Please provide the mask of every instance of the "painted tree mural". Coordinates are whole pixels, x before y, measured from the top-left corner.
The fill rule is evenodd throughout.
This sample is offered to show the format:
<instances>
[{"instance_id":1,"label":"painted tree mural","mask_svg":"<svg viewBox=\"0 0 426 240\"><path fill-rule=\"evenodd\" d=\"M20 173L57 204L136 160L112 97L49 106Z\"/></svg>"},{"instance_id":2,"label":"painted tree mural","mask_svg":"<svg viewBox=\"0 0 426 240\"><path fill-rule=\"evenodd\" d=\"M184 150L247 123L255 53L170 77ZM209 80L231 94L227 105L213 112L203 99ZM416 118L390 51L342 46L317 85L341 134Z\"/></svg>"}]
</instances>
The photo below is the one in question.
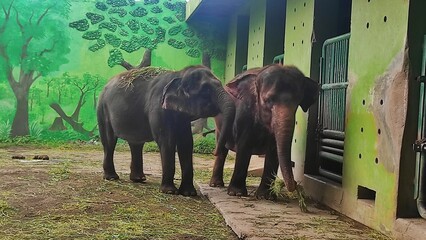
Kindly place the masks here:
<instances>
[{"instance_id":1,"label":"painted tree mural","mask_svg":"<svg viewBox=\"0 0 426 240\"><path fill-rule=\"evenodd\" d=\"M70 8L70 4L68 0L63 0L59 1L55 0L36 1L18 0L1 0L0 5L0 74L5 74L0 77L1 81L6 79L13 91L16 101L16 110L11 127L10 136L12 137L29 135L29 101L28 103L30 89L34 82L42 77L54 71L58 70L60 66L68 62L66 56L69 51L69 44L70 40L66 28L68 24L67 20Z\"/></svg>"},{"instance_id":2,"label":"painted tree mural","mask_svg":"<svg viewBox=\"0 0 426 240\"><path fill-rule=\"evenodd\" d=\"M167 44L177 49L184 51L189 57L198 58L202 57L202 63L210 68L210 57L225 60L225 49L214 43L214 40L218 37L216 33L205 34L206 31L202 34L196 32L195 28L191 28L184 22L185 18L185 1L178 0L174 1L146 0L142 1L128 0L108 0L96 2L94 10L86 13L84 18L70 23L70 27L82 32L82 38L94 43L87 49L93 52L106 48L109 52L109 57L107 61L109 67L120 65L128 70L151 65L151 52L156 48L158 44ZM132 53L142 48L146 49L144 56L138 65L133 65L123 58L123 52ZM207 125L207 119L201 119L193 122L193 133L200 133Z\"/></svg>"},{"instance_id":3,"label":"painted tree mural","mask_svg":"<svg viewBox=\"0 0 426 240\"><path fill-rule=\"evenodd\" d=\"M96 129L88 130L83 127L83 122L80 121L80 113L82 108L85 104L88 96L91 92L96 96L97 91L100 87L101 77L97 76L87 73L83 74L82 78L74 76L70 76L68 73L64 73L63 78L62 76L63 81L67 82L70 87L74 88L73 92L78 93L78 97L73 97L73 99L78 99L73 112L71 115L67 115L61 106L59 101L51 103L50 107L57 112L60 117L55 118L50 130L64 130L65 128L63 121L64 120L71 126L74 131L81 133L88 136L93 136ZM94 113L96 108L93 108Z\"/></svg>"},{"instance_id":4,"label":"painted tree mural","mask_svg":"<svg viewBox=\"0 0 426 240\"><path fill-rule=\"evenodd\" d=\"M93 52L106 48L109 52L109 57L107 61L108 66L112 67L116 65L120 65L126 69L140 68L145 63L150 62L151 51L155 49L158 44L167 44L177 49L185 51L186 55L195 58L199 58L203 55L210 57L221 59L225 59L225 49L220 47L214 43L213 38L204 34L199 34L185 23L185 1L178 0L174 1L164 0L145 0L141 1L129 0L108 0L95 2L93 11L85 12L85 18L69 23L70 27L82 32L82 38L94 43L87 49ZM142 48L149 50L139 65L132 65L123 58L123 52L132 53Z\"/></svg>"}]
</instances>

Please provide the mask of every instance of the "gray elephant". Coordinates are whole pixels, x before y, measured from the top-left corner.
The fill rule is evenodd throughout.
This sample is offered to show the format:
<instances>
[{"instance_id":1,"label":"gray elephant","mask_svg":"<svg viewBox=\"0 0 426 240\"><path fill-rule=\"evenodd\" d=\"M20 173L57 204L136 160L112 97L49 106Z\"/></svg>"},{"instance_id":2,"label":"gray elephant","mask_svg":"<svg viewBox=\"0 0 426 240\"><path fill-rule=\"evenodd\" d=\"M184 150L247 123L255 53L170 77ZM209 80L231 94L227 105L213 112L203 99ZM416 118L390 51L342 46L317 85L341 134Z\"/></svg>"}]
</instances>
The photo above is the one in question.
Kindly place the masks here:
<instances>
[{"instance_id":1,"label":"gray elephant","mask_svg":"<svg viewBox=\"0 0 426 240\"><path fill-rule=\"evenodd\" d=\"M291 153L292 138L295 125L295 115L299 105L306 112L311 105L317 100L319 88L317 82L304 76L300 70L293 66L284 66L276 64L249 70L238 75L224 87L232 95L236 108L236 114L233 126L233 136L228 136L226 146L218 145L216 149L216 158L210 183L212 187L224 187L223 176L223 167L229 149L236 152L236 160L233 175L228 187L228 195L247 196L246 179L250 158L252 154L265 155L264 169L260 185L255 193L257 197L270 199L275 197L270 190L270 184L274 181L279 165L288 191L294 191L296 187L292 170ZM216 135L221 137L223 124L228 121L227 116L219 115L216 118Z\"/></svg>"},{"instance_id":2,"label":"gray elephant","mask_svg":"<svg viewBox=\"0 0 426 240\"><path fill-rule=\"evenodd\" d=\"M146 178L143 169L143 160L142 151L144 143L153 140L158 144L161 156L162 171L161 192L189 196L197 195L193 183L193 166L192 162L193 142L191 131L191 121L195 119L215 116L220 113L230 119L228 123L224 123L221 131L232 132L232 124L235 113L235 107L230 96L225 92L221 83L208 68L201 66L191 66L179 71L166 71L155 68L138 69L127 71L112 78L105 87L99 98L97 114L100 136L104 151L103 169L105 179L112 180L119 178L115 170L113 159L114 151L118 138L126 140L130 147L131 154L130 179L135 182L145 182ZM182 180L179 189L174 186L175 163L175 152L177 148L182 174ZM223 140L219 140L220 144L224 145Z\"/></svg>"}]
</instances>

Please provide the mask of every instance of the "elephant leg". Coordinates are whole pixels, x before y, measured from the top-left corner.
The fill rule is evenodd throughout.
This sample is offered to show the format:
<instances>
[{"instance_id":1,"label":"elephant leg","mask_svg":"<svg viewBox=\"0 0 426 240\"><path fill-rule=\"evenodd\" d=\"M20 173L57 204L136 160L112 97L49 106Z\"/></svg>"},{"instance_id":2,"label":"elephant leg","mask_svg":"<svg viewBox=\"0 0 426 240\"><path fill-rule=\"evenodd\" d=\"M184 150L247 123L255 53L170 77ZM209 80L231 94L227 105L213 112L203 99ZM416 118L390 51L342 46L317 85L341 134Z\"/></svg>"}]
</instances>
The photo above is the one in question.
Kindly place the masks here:
<instances>
[{"instance_id":1,"label":"elephant leg","mask_svg":"<svg viewBox=\"0 0 426 240\"><path fill-rule=\"evenodd\" d=\"M177 148L181 169L182 175L182 179L181 184L179 189L179 193L185 196L196 196L197 194L193 184L193 154L192 156L193 148L193 139L191 129L190 122L189 120L186 122L182 122L178 125L180 126L176 131L177 136L179 136L179 141L177 141Z\"/></svg>"},{"instance_id":2,"label":"elephant leg","mask_svg":"<svg viewBox=\"0 0 426 240\"><path fill-rule=\"evenodd\" d=\"M229 150L226 147L222 146L218 146L217 142L216 143L215 156L215 160L213 168L212 177L211 177L209 185L212 187L224 187L223 174L225 161ZM220 131L223 119L222 115L220 114L213 119L215 119L216 131L215 130L216 136L216 140L218 140L220 137L221 132Z\"/></svg>"},{"instance_id":3,"label":"elephant leg","mask_svg":"<svg viewBox=\"0 0 426 240\"><path fill-rule=\"evenodd\" d=\"M113 161L113 156L117 141L117 137L115 136L111 126L103 121L99 121L99 130L102 146L103 144L104 156L103 163L103 167L104 173L103 178L107 180L118 180L119 178L118 174L116 173Z\"/></svg>"},{"instance_id":4,"label":"elephant leg","mask_svg":"<svg viewBox=\"0 0 426 240\"><path fill-rule=\"evenodd\" d=\"M237 143L237 148L235 164L234 171L230 183L228 187L228 195L235 196L247 196L247 191L246 182L248 167L250 162L251 154L251 147L248 143L249 138L248 134L243 134L239 139Z\"/></svg>"},{"instance_id":5,"label":"elephant leg","mask_svg":"<svg viewBox=\"0 0 426 240\"><path fill-rule=\"evenodd\" d=\"M166 145L162 145L160 148L161 159L162 165L162 179L160 188L161 192L169 194L179 194L178 190L174 184L175 164L175 145L172 147Z\"/></svg>"},{"instance_id":6,"label":"elephant leg","mask_svg":"<svg viewBox=\"0 0 426 240\"><path fill-rule=\"evenodd\" d=\"M266 154L265 158L263 174L261 180L261 182L255 194L257 198L263 198L271 200L275 200L277 196L273 193L272 192L270 188L273 181L275 180L278 169L279 164L276 149L274 146L274 148L270 148ZM275 147L275 143L273 144Z\"/></svg>"},{"instance_id":7,"label":"elephant leg","mask_svg":"<svg viewBox=\"0 0 426 240\"><path fill-rule=\"evenodd\" d=\"M152 132L154 139L158 145L160 150L161 161L162 167L162 179L160 189L161 192L169 194L179 194L178 190L174 184L175 164L176 137L173 130L173 125L175 122L173 115L167 114L163 116L161 111L159 112L151 112L149 116L149 122L151 126Z\"/></svg>"},{"instance_id":8,"label":"elephant leg","mask_svg":"<svg viewBox=\"0 0 426 240\"><path fill-rule=\"evenodd\" d=\"M133 144L129 143L130 148L131 152L131 160L130 171L131 169L130 176L130 180L134 182L144 182L146 181L146 177L143 171L143 157L142 153L143 145L145 144Z\"/></svg>"},{"instance_id":9,"label":"elephant leg","mask_svg":"<svg viewBox=\"0 0 426 240\"><path fill-rule=\"evenodd\" d=\"M168 134L171 130L165 130L161 133L164 135L157 138L157 143L160 149L161 160L162 166L162 179L160 188L161 192L169 194L179 194L178 190L174 184L175 166L175 156L176 142L173 134Z\"/></svg>"},{"instance_id":10,"label":"elephant leg","mask_svg":"<svg viewBox=\"0 0 426 240\"><path fill-rule=\"evenodd\" d=\"M225 161L228 153L228 149L224 148L219 150L218 150L216 154L215 161L213 168L213 172L209 185L212 187L224 187L223 174Z\"/></svg>"}]
</instances>

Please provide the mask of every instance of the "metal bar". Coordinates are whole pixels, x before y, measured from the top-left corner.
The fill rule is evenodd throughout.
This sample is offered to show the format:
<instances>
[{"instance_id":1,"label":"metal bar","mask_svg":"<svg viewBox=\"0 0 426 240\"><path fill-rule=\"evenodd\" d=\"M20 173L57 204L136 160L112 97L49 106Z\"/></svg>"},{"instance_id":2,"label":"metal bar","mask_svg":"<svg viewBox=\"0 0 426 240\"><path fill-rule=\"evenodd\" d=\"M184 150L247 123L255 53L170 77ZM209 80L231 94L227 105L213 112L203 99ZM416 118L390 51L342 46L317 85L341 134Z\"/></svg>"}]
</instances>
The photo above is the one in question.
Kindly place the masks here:
<instances>
[{"instance_id":1,"label":"metal bar","mask_svg":"<svg viewBox=\"0 0 426 240\"><path fill-rule=\"evenodd\" d=\"M337 147L343 149L344 147L344 142L339 140L329 139L321 139L321 144L328 146Z\"/></svg>"},{"instance_id":2,"label":"metal bar","mask_svg":"<svg viewBox=\"0 0 426 240\"><path fill-rule=\"evenodd\" d=\"M417 207L419 213L422 218L426 218L426 158L425 153L416 153L416 167L414 184L415 184L414 198L416 199ZM421 81L420 86L419 111L418 124L418 139L423 139L426 134L426 124L424 110L425 112L425 100L426 90L425 83ZM421 75L425 77L426 69L426 34L423 41L423 53Z\"/></svg>"},{"instance_id":3,"label":"metal bar","mask_svg":"<svg viewBox=\"0 0 426 240\"><path fill-rule=\"evenodd\" d=\"M243 65L242 69L242 73L243 72L247 70L247 64L245 65Z\"/></svg>"},{"instance_id":4,"label":"metal bar","mask_svg":"<svg viewBox=\"0 0 426 240\"><path fill-rule=\"evenodd\" d=\"M282 54L275 56L273 59L273 63L278 63L283 64L284 54Z\"/></svg>"},{"instance_id":5,"label":"metal bar","mask_svg":"<svg viewBox=\"0 0 426 240\"><path fill-rule=\"evenodd\" d=\"M345 133L343 132L332 130L323 130L321 133L321 135L325 137L343 141L345 137Z\"/></svg>"},{"instance_id":6,"label":"metal bar","mask_svg":"<svg viewBox=\"0 0 426 240\"><path fill-rule=\"evenodd\" d=\"M340 155L343 155L344 154L344 150L343 149L335 148L327 146L321 146L320 149L324 151Z\"/></svg>"},{"instance_id":7,"label":"metal bar","mask_svg":"<svg viewBox=\"0 0 426 240\"><path fill-rule=\"evenodd\" d=\"M342 176L339 175L326 170L320 167L319 169L319 173L324 176L328 178L336 181L341 183L342 181Z\"/></svg>"},{"instance_id":8,"label":"metal bar","mask_svg":"<svg viewBox=\"0 0 426 240\"><path fill-rule=\"evenodd\" d=\"M337 83L323 84L321 87L322 90L339 89L346 89L348 86L348 82L344 82L342 83Z\"/></svg>"},{"instance_id":9,"label":"metal bar","mask_svg":"<svg viewBox=\"0 0 426 240\"><path fill-rule=\"evenodd\" d=\"M348 34L344 34L333 38L327 39L324 43L323 47L324 46L327 46L335 42L341 41L343 40L347 40L349 39L351 34L350 33L346 33ZM323 48L324 51L324 48L324 47ZM322 52L325 53L323 52L325 51Z\"/></svg>"},{"instance_id":10,"label":"metal bar","mask_svg":"<svg viewBox=\"0 0 426 240\"><path fill-rule=\"evenodd\" d=\"M320 151L319 154L319 156L329 160L343 164L343 156L337 155L332 153Z\"/></svg>"}]
</instances>

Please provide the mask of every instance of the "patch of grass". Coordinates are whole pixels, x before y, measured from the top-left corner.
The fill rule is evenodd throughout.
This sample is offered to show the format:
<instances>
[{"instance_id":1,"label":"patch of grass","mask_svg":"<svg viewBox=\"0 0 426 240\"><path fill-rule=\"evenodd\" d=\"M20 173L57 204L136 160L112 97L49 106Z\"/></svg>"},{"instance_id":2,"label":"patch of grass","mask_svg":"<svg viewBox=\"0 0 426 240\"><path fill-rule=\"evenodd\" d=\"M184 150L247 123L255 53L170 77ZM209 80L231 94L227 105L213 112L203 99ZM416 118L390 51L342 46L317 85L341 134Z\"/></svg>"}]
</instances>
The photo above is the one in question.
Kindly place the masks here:
<instances>
[{"instance_id":1,"label":"patch of grass","mask_svg":"<svg viewBox=\"0 0 426 240\"><path fill-rule=\"evenodd\" d=\"M296 190L292 192L289 192L286 190L284 181L280 178L276 176L275 175L275 179L271 184L270 189L273 194L278 197L284 197L288 199L298 199L299 203L300 210L303 212L308 212L307 206L305 200L305 194L303 188L303 186L297 183Z\"/></svg>"},{"instance_id":2,"label":"patch of grass","mask_svg":"<svg viewBox=\"0 0 426 240\"><path fill-rule=\"evenodd\" d=\"M200 135L195 135L194 138L194 153L205 154L212 154L215 148L216 144L215 138L214 135L209 135L205 137L204 137Z\"/></svg>"},{"instance_id":3,"label":"patch of grass","mask_svg":"<svg viewBox=\"0 0 426 240\"><path fill-rule=\"evenodd\" d=\"M10 206L7 201L3 200L0 200L0 217L8 217L15 213L16 211L16 209Z\"/></svg>"},{"instance_id":4,"label":"patch of grass","mask_svg":"<svg viewBox=\"0 0 426 240\"><path fill-rule=\"evenodd\" d=\"M145 152L159 152L159 148L156 142L148 142L144 144L143 152L144 151Z\"/></svg>"},{"instance_id":5,"label":"patch of grass","mask_svg":"<svg viewBox=\"0 0 426 240\"><path fill-rule=\"evenodd\" d=\"M212 175L212 171L209 169L195 169L194 172L194 179L198 182L205 183L209 183L210 179ZM229 183L230 180L233 172L233 170L228 168L225 168L224 171L223 175L224 175L223 179L225 183Z\"/></svg>"},{"instance_id":6,"label":"patch of grass","mask_svg":"<svg viewBox=\"0 0 426 240\"><path fill-rule=\"evenodd\" d=\"M215 139L213 135L205 137L203 137L200 135L194 135L194 140L193 153L200 154L212 154L215 148L216 144ZM157 144L154 142L148 142L144 144L144 149L143 147L144 152L159 152L159 148Z\"/></svg>"},{"instance_id":7,"label":"patch of grass","mask_svg":"<svg viewBox=\"0 0 426 240\"><path fill-rule=\"evenodd\" d=\"M66 162L64 162L58 166L55 166L50 169L48 173L49 173L51 180L56 181L54 182L62 181L69 178L70 174L70 164L67 160Z\"/></svg>"},{"instance_id":8,"label":"patch of grass","mask_svg":"<svg viewBox=\"0 0 426 240\"><path fill-rule=\"evenodd\" d=\"M275 175L275 180L271 183L270 188L271 193L275 195L277 197L283 197L283 193L282 192L285 186L285 184L283 180L276 176Z\"/></svg>"}]
</instances>

